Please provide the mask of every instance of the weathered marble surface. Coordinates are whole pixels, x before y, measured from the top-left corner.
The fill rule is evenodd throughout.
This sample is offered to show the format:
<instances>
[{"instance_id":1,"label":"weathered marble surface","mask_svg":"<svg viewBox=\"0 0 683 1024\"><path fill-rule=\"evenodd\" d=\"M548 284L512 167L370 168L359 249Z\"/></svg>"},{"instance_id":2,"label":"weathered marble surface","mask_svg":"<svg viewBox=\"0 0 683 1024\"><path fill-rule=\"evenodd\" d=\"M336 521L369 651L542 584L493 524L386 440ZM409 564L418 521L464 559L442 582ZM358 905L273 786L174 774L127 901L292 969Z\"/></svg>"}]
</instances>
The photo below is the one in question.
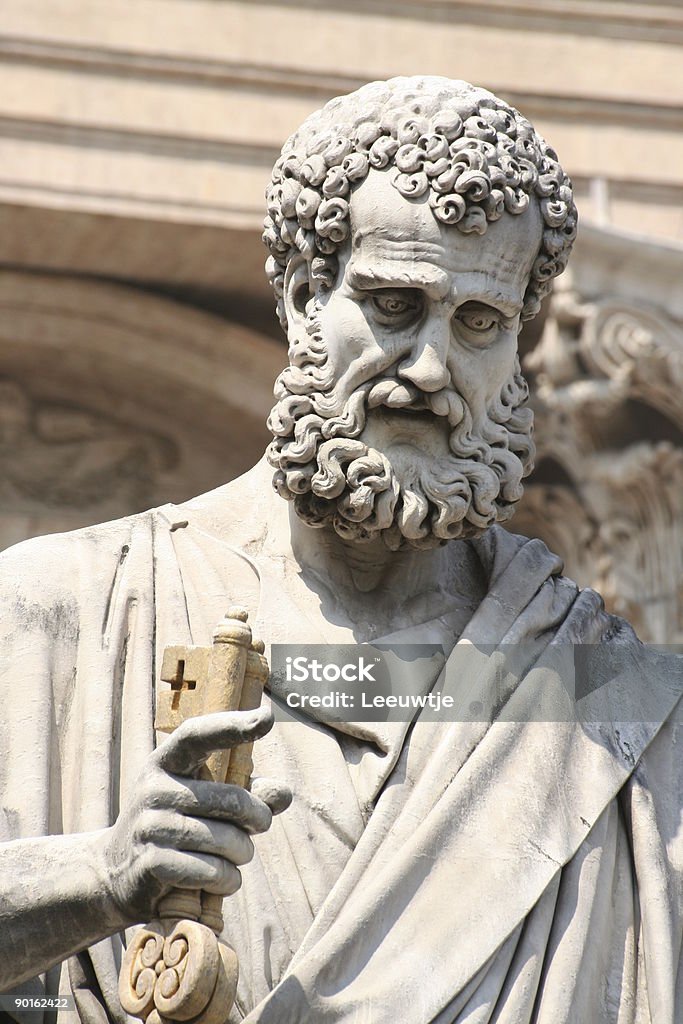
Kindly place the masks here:
<instances>
[{"instance_id":1,"label":"weathered marble surface","mask_svg":"<svg viewBox=\"0 0 683 1024\"><path fill-rule=\"evenodd\" d=\"M483 91L440 78L378 83L325 109L287 143L268 196L269 269L290 344L290 367L278 378L268 462L206 497L75 534L35 541L3 555L4 817L0 958L4 984L16 985L62 959L61 990L74 990L82 1020L122 1019L115 990L123 927L148 916L169 884L210 888L225 895L226 936L239 953L242 973L232 1020L372 1022L677 1022L683 1009L678 971L683 931L680 723L681 662L642 648L627 624L605 613L597 594L578 591L545 546L504 532L533 459L532 423L515 349L519 323L532 315L568 256L577 225L570 186L553 154L522 117ZM493 712L491 722L325 723L302 715L279 723L254 746L258 782L251 797L207 790L186 777L212 745L246 740L265 731L267 715L197 719L154 752L152 700L160 653L168 643L207 643L213 626L231 602L245 605L267 643L384 641L440 644L445 658L424 677L424 687L464 681ZM549 658L558 644L601 644L614 669L613 716L532 718L554 688ZM501 697L497 672L479 647L524 642L525 660Z\"/></svg>"}]
</instances>

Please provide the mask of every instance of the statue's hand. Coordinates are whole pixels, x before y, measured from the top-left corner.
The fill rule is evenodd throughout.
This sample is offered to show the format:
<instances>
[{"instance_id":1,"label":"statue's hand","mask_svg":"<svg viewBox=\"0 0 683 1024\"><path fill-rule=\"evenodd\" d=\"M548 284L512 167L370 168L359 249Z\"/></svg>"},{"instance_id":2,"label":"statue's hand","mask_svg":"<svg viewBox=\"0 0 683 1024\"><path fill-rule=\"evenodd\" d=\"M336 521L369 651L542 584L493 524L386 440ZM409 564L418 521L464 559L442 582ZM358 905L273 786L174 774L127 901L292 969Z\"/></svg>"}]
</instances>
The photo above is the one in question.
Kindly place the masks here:
<instances>
[{"instance_id":1,"label":"statue's hand","mask_svg":"<svg viewBox=\"0 0 683 1024\"><path fill-rule=\"evenodd\" d=\"M273 817L291 803L291 792L283 785L264 779L253 780L251 793L238 786L191 778L213 751L226 749L261 738L273 725L272 714L263 708L256 711L215 713L187 720L150 756L136 787L136 798L124 808L114 826L102 832L101 854L106 884L115 903L132 924L152 918L160 898L175 887L199 889L223 895L233 894L241 885L239 866L248 863L255 853L250 835L268 830Z\"/></svg>"}]
</instances>

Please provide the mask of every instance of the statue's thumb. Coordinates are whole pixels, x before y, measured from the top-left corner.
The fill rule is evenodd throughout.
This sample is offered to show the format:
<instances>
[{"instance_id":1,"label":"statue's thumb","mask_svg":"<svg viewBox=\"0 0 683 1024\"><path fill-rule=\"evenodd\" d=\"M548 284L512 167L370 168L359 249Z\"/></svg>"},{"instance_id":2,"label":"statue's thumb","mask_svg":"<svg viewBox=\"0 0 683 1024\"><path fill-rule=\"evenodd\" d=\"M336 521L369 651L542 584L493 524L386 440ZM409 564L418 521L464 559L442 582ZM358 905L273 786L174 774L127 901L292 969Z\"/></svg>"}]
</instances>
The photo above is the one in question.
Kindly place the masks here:
<instances>
[{"instance_id":1,"label":"statue's thumb","mask_svg":"<svg viewBox=\"0 0 683 1024\"><path fill-rule=\"evenodd\" d=\"M192 775L214 751L229 749L243 743L253 742L267 733L274 723L270 708L263 706L256 710L243 712L239 711L217 712L189 719L182 723L157 750L158 762L162 768L183 775Z\"/></svg>"},{"instance_id":2,"label":"statue's thumb","mask_svg":"<svg viewBox=\"0 0 683 1024\"><path fill-rule=\"evenodd\" d=\"M250 790L252 794L265 803L270 809L273 815L277 815L288 808L292 801L292 792L287 785L270 778L253 778L251 782Z\"/></svg>"}]
</instances>

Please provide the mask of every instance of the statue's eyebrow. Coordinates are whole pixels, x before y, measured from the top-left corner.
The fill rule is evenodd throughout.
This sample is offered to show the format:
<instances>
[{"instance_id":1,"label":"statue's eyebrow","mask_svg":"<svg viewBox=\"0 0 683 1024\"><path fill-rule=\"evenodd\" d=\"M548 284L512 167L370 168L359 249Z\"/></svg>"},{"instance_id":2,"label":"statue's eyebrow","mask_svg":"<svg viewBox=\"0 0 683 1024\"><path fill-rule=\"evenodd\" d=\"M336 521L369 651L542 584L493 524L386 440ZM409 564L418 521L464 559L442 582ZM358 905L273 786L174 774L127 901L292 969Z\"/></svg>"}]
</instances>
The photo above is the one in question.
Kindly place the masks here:
<instances>
[{"instance_id":1,"label":"statue's eyebrow","mask_svg":"<svg viewBox=\"0 0 683 1024\"><path fill-rule=\"evenodd\" d=\"M412 264L409 270L403 270L394 264L377 269L352 263L347 267L347 280L351 287L361 290L398 287L417 288L423 289L430 297L437 299L445 298L449 294L450 283L448 274L438 268L432 267L421 268Z\"/></svg>"},{"instance_id":2,"label":"statue's eyebrow","mask_svg":"<svg viewBox=\"0 0 683 1024\"><path fill-rule=\"evenodd\" d=\"M404 271L393 263L376 268L352 263L347 266L347 281L351 287L360 291L384 288L421 288L429 297L438 301L450 298L456 308L467 302L478 302L499 310L505 317L514 318L520 311L523 304L514 294L505 292L499 289L491 290L482 282L481 287L461 288L458 292L452 284L447 273L432 266L428 266L423 269L413 263L410 270Z\"/></svg>"},{"instance_id":3,"label":"statue's eyebrow","mask_svg":"<svg viewBox=\"0 0 683 1024\"><path fill-rule=\"evenodd\" d=\"M511 297L503 295L499 292L491 292L484 290L483 291L461 296L461 300L457 308L472 303L478 303L499 310L501 314L506 317L512 319L520 313L523 305L523 303L516 301Z\"/></svg>"},{"instance_id":4,"label":"statue's eyebrow","mask_svg":"<svg viewBox=\"0 0 683 1024\"><path fill-rule=\"evenodd\" d=\"M457 308L470 302L479 303L497 309L506 317L513 318L520 313L523 307L523 296L519 295L516 290L507 288L503 284L493 290L488 286L484 275L472 274L464 277L460 282L460 287L457 293Z\"/></svg>"}]
</instances>

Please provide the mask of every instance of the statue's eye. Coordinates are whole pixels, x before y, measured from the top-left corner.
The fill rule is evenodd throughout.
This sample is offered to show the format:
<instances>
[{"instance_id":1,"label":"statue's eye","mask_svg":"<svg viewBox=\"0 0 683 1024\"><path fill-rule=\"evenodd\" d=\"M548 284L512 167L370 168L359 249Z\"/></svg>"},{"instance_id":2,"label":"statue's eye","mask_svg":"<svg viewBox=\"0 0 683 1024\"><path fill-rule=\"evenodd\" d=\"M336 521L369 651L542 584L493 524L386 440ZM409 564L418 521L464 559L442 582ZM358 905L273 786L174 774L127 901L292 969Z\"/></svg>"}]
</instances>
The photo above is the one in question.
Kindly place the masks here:
<instances>
[{"instance_id":1,"label":"statue's eye","mask_svg":"<svg viewBox=\"0 0 683 1024\"><path fill-rule=\"evenodd\" d=\"M499 313L488 307L472 307L468 308L464 308L457 313L457 317L461 324L470 331L480 334L488 332L499 325L502 318Z\"/></svg>"},{"instance_id":2,"label":"statue's eye","mask_svg":"<svg viewBox=\"0 0 683 1024\"><path fill-rule=\"evenodd\" d=\"M374 310L379 314L381 319L391 321L407 319L411 318L419 309L419 301L411 291L406 289L377 291L371 297Z\"/></svg>"}]
</instances>

